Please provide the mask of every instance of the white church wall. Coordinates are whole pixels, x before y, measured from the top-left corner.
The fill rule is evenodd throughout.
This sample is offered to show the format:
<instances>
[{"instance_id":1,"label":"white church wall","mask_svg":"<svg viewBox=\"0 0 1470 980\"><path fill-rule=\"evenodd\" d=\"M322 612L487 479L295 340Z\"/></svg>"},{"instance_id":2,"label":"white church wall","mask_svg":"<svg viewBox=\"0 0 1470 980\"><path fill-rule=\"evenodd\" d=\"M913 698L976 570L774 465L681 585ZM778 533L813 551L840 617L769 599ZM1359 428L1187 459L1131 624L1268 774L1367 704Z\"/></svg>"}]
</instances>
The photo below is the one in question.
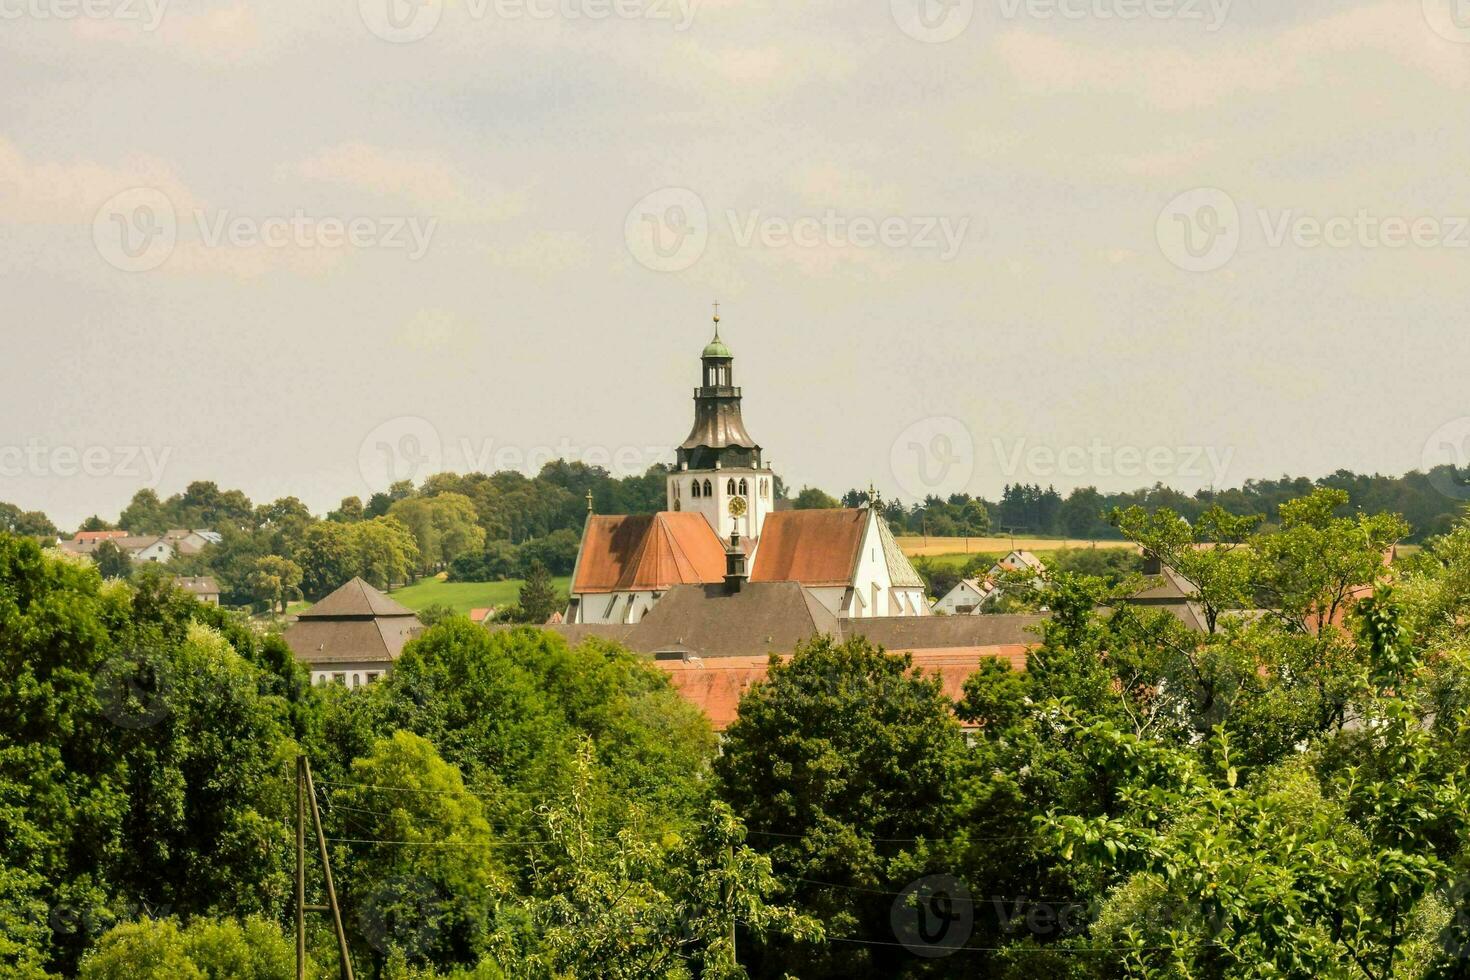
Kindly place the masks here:
<instances>
[{"instance_id":1,"label":"white church wall","mask_svg":"<svg viewBox=\"0 0 1470 980\"><path fill-rule=\"evenodd\" d=\"M652 607L656 600L653 591L619 591L603 593L585 593L577 596L577 622L588 624L636 624Z\"/></svg>"},{"instance_id":2,"label":"white church wall","mask_svg":"<svg viewBox=\"0 0 1470 980\"><path fill-rule=\"evenodd\" d=\"M890 612L889 596L892 584L876 524L877 518L876 513L869 510L856 569L853 574L852 588L863 598L848 615L867 617L897 615L902 613Z\"/></svg>"}]
</instances>

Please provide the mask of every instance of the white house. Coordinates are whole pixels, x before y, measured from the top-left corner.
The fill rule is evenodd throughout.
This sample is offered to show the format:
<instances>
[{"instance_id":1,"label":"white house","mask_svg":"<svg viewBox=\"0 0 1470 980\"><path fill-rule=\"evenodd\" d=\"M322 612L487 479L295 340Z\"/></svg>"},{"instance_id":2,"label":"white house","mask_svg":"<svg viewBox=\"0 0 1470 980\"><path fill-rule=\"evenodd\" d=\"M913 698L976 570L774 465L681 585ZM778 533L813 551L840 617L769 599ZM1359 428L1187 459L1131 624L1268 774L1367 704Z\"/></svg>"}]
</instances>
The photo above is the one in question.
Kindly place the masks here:
<instances>
[{"instance_id":1,"label":"white house","mask_svg":"<svg viewBox=\"0 0 1470 980\"><path fill-rule=\"evenodd\" d=\"M1045 568L1044 564L1034 553L1024 550L1013 550L992 566L988 573L988 577L995 577L1005 573L1029 570L1041 573Z\"/></svg>"},{"instance_id":2,"label":"white house","mask_svg":"<svg viewBox=\"0 0 1470 980\"><path fill-rule=\"evenodd\" d=\"M974 579L963 579L944 596L935 602L932 610L936 613L950 615L969 615L977 613L996 591L996 586L988 580Z\"/></svg>"}]
</instances>

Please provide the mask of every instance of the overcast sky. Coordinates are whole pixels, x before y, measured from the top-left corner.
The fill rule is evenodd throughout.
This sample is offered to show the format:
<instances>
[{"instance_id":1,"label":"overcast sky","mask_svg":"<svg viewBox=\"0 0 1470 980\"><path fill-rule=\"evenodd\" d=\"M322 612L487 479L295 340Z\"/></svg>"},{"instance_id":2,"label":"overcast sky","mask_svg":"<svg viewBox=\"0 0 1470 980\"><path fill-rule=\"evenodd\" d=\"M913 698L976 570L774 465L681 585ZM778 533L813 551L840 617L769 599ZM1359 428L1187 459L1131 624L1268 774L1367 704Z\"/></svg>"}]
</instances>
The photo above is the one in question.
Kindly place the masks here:
<instances>
[{"instance_id":1,"label":"overcast sky","mask_svg":"<svg viewBox=\"0 0 1470 980\"><path fill-rule=\"evenodd\" d=\"M533 464L547 450L634 471L671 454L692 421L691 390L717 298L750 430L791 485L876 486L906 500L931 490L995 494L1012 480L1124 489L1161 480L1185 489L1344 468L1400 473L1463 444L1469 411L1470 5L1462 0L1059 0L875 0L794 4L772 0L328 0L324 3L0 0L0 497L70 526L94 510L112 518L140 485L167 494L205 478L264 500L294 493L319 512L406 473Z\"/></svg>"}]
</instances>

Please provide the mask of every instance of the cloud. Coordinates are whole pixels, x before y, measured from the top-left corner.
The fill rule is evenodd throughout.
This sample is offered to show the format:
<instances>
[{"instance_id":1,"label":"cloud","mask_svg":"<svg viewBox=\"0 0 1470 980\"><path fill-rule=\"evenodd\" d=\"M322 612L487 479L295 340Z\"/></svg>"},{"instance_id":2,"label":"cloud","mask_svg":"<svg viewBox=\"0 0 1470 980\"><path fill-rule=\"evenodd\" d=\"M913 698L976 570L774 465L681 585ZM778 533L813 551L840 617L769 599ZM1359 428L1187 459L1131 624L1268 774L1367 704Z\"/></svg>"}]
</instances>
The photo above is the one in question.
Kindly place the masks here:
<instances>
[{"instance_id":1,"label":"cloud","mask_svg":"<svg viewBox=\"0 0 1470 980\"><path fill-rule=\"evenodd\" d=\"M1103 45L1066 39L1044 30L1029 28L1009 30L997 36L992 47L1002 66L1028 93L1124 94L1160 109L1180 111L1217 107L1234 99L1279 93L1299 88L1333 90L1334 83L1354 83L1387 58L1397 63L1397 69L1424 74L1437 83L1463 87L1470 83L1470 64L1463 49L1443 41L1427 28L1419 4L1389 2L1352 9L1304 24L1293 25L1263 39L1257 34L1195 34L1190 45Z\"/></svg>"},{"instance_id":2,"label":"cloud","mask_svg":"<svg viewBox=\"0 0 1470 980\"><path fill-rule=\"evenodd\" d=\"M83 158L64 162L32 160L8 139L0 136L0 218L15 223L55 224L90 223L101 205L116 194L134 187L153 187L165 193L177 208L194 206L197 202L177 175L171 162L148 155L128 155L112 165Z\"/></svg>"},{"instance_id":3,"label":"cloud","mask_svg":"<svg viewBox=\"0 0 1470 980\"><path fill-rule=\"evenodd\" d=\"M444 220L502 220L520 214L526 207L525 191L511 192L484 184L474 184L436 154L388 148L361 142L348 142L322 149L292 166L280 168L281 176L293 176L306 181L337 186L379 197L398 199L426 212L442 216Z\"/></svg>"}]
</instances>

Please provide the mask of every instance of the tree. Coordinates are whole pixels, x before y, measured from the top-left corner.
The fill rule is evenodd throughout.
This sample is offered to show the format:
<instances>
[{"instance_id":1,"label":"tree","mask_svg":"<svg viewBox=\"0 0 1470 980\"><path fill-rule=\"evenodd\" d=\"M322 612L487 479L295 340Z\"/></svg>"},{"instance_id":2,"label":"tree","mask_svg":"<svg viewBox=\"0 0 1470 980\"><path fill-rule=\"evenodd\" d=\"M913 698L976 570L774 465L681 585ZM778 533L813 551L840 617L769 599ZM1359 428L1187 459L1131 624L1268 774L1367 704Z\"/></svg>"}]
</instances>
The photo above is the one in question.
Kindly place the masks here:
<instances>
[{"instance_id":1,"label":"tree","mask_svg":"<svg viewBox=\"0 0 1470 980\"><path fill-rule=\"evenodd\" d=\"M20 508L10 503L0 502L0 531L19 535L41 538L54 541L59 533L54 524L40 511L23 512Z\"/></svg>"},{"instance_id":2,"label":"tree","mask_svg":"<svg viewBox=\"0 0 1470 980\"><path fill-rule=\"evenodd\" d=\"M267 603L270 612L284 614L288 603L292 600L301 598L302 569L294 562L276 555L270 555L257 560L250 580L252 595L258 601Z\"/></svg>"},{"instance_id":3,"label":"tree","mask_svg":"<svg viewBox=\"0 0 1470 980\"><path fill-rule=\"evenodd\" d=\"M376 741L369 756L353 761L350 783L333 791L332 802L351 815L352 836L389 844L342 844L339 865L354 870L344 881L342 901L357 911L355 945L381 968L391 948L401 950L409 963L472 967L490 952L490 937L496 927L496 908L514 892L508 876L495 856L504 851L490 846L496 839L480 800L466 789L459 770L442 759L428 740L406 731ZM383 786L396 787L396 792L384 793Z\"/></svg>"},{"instance_id":4,"label":"tree","mask_svg":"<svg viewBox=\"0 0 1470 980\"><path fill-rule=\"evenodd\" d=\"M518 576L521 569L520 551L518 547L505 541L488 540L481 555L462 555L451 563L447 579L451 581L501 581Z\"/></svg>"},{"instance_id":5,"label":"tree","mask_svg":"<svg viewBox=\"0 0 1470 980\"><path fill-rule=\"evenodd\" d=\"M327 515L327 520L342 523L354 523L364 519L365 515L364 506L360 498L356 496L349 496L342 499L337 509Z\"/></svg>"},{"instance_id":6,"label":"tree","mask_svg":"<svg viewBox=\"0 0 1470 980\"><path fill-rule=\"evenodd\" d=\"M574 532L564 527L544 537L531 539L519 546L519 557L522 569L528 572L532 563L539 561L554 575L571 575L580 550L580 537Z\"/></svg>"},{"instance_id":7,"label":"tree","mask_svg":"<svg viewBox=\"0 0 1470 980\"><path fill-rule=\"evenodd\" d=\"M738 927L754 940L781 935L805 941L820 940L823 931L815 920L769 901L781 888L768 859L745 844L743 827L728 807L718 803L687 836L670 847L628 828L615 836L605 834L589 801L596 795L595 752L584 742L575 756L573 782L567 795L542 809L543 831L551 841L547 864L536 869L530 911L541 940L517 973L622 978L702 976L711 980L744 980L748 975L736 960L735 938Z\"/></svg>"},{"instance_id":8,"label":"tree","mask_svg":"<svg viewBox=\"0 0 1470 980\"><path fill-rule=\"evenodd\" d=\"M110 540L104 540L97 545L91 556L99 572L104 579L121 579L125 580L131 576L133 569L133 562L130 556Z\"/></svg>"},{"instance_id":9,"label":"tree","mask_svg":"<svg viewBox=\"0 0 1470 980\"><path fill-rule=\"evenodd\" d=\"M796 904L820 920L828 937L891 942L890 896L924 873L931 854L922 842L943 840L958 829L969 764L964 738L936 678L914 674L909 656L889 655L860 637L841 645L821 636L798 649L787 663L773 657L765 681L750 688L741 700L738 718L726 732L725 750L716 763L720 796L745 818L757 849L771 858L774 871ZM888 947L858 943L831 943L821 948L780 942L761 950L753 962L792 969L804 976L887 975L900 960Z\"/></svg>"},{"instance_id":10,"label":"tree","mask_svg":"<svg viewBox=\"0 0 1470 980\"><path fill-rule=\"evenodd\" d=\"M348 526L329 522L320 522L307 528L291 557L302 571L302 589L306 597L314 601L320 599L351 579L360 569L359 553L354 535Z\"/></svg>"},{"instance_id":11,"label":"tree","mask_svg":"<svg viewBox=\"0 0 1470 980\"><path fill-rule=\"evenodd\" d=\"M839 503L836 499L817 488L804 486L793 501L793 508L798 510L817 509L835 509L839 507Z\"/></svg>"},{"instance_id":12,"label":"tree","mask_svg":"<svg viewBox=\"0 0 1470 980\"><path fill-rule=\"evenodd\" d=\"M389 509L389 516L398 520L411 532L417 544L421 570L425 572L443 568L459 556L480 550L484 543L485 532L477 523L478 516L472 501L461 493L445 492L434 496L416 496L395 502Z\"/></svg>"},{"instance_id":13,"label":"tree","mask_svg":"<svg viewBox=\"0 0 1470 980\"><path fill-rule=\"evenodd\" d=\"M92 566L45 554L28 540L0 535L0 869L0 900L16 880L37 885L29 894L54 910L43 954L50 968L70 976L95 927L129 911L168 908L180 915L278 913L289 889L287 837L283 834L290 796L280 768L289 754L290 699L281 690L300 670L289 659L277 665L288 674L271 673L262 641L222 612L171 588L166 576L147 577L138 584L104 583Z\"/></svg>"},{"instance_id":14,"label":"tree","mask_svg":"<svg viewBox=\"0 0 1470 980\"><path fill-rule=\"evenodd\" d=\"M418 619L427 627L431 627L458 614L452 606L440 603L433 603L425 606L417 610Z\"/></svg>"},{"instance_id":15,"label":"tree","mask_svg":"<svg viewBox=\"0 0 1470 980\"><path fill-rule=\"evenodd\" d=\"M282 980L295 974L295 952L277 927L261 919L231 920L195 919L182 929L174 919L146 919L110 929L81 964L81 980L211 980L218 977L239 980Z\"/></svg>"},{"instance_id":16,"label":"tree","mask_svg":"<svg viewBox=\"0 0 1470 980\"><path fill-rule=\"evenodd\" d=\"M520 590L518 604L521 621L533 623L545 623L562 604L549 571L540 561L533 559L528 568L525 580Z\"/></svg>"},{"instance_id":17,"label":"tree","mask_svg":"<svg viewBox=\"0 0 1470 980\"><path fill-rule=\"evenodd\" d=\"M350 525L348 539L352 548L356 574L379 589L389 588L395 583L407 582L420 561L418 546L413 536L404 525L395 518L388 516L360 522Z\"/></svg>"}]
</instances>

